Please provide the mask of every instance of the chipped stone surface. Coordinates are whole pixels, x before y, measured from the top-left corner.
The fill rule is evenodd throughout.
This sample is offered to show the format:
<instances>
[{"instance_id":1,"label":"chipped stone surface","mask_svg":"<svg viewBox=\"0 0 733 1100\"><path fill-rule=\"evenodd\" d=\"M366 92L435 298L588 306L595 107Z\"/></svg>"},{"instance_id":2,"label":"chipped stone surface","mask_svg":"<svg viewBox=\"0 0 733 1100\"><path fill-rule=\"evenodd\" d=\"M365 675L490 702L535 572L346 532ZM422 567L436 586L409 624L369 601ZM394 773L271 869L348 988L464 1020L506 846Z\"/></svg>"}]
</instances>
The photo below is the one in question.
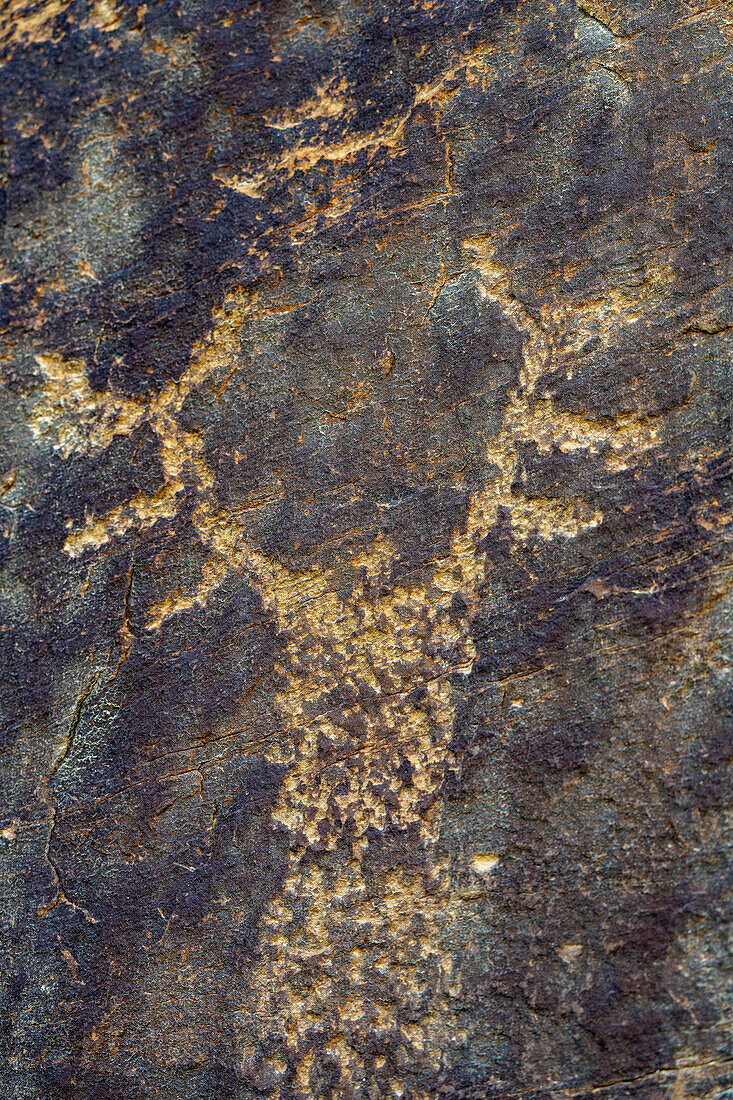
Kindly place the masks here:
<instances>
[{"instance_id":1,"label":"chipped stone surface","mask_svg":"<svg viewBox=\"0 0 733 1100\"><path fill-rule=\"evenodd\" d=\"M0 446L3 803L0 824L3 1028L0 1096L15 1100L285 1100L455 1097L464 1100L709 1100L733 1095L730 962L731 738L731 463L733 7L728 1L296 0L124 4L114 0L5 0L0 6L4 144Z\"/></svg>"}]
</instances>

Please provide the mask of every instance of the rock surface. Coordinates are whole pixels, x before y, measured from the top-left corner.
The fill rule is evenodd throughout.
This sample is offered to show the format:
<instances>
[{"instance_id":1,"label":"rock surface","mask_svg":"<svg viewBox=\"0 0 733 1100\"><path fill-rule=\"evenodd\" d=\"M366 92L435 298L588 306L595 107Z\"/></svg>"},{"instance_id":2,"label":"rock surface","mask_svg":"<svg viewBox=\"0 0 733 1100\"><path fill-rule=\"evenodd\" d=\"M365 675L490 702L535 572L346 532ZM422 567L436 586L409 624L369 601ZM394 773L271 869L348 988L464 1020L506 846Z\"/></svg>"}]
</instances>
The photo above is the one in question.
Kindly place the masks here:
<instances>
[{"instance_id":1,"label":"rock surface","mask_svg":"<svg viewBox=\"0 0 733 1100\"><path fill-rule=\"evenodd\" d=\"M687 1100L733 1096L730 977L731 719L731 354L733 350L733 3L707 0L273 0L116 3L112 0L5 0L0 6L3 126L2 533L2 1097L14 1100L189 1100L426 1097L504 1100Z\"/></svg>"}]
</instances>

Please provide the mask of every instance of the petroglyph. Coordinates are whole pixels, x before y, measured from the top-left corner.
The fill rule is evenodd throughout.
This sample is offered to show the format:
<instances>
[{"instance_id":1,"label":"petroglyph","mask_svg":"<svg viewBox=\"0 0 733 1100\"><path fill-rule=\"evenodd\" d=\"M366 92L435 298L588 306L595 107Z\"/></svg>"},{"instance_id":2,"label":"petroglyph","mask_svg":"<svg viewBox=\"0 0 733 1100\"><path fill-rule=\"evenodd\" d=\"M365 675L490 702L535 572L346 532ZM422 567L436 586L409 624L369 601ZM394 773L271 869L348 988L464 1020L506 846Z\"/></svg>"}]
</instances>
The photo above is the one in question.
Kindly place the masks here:
<instances>
[{"instance_id":1,"label":"petroglyph","mask_svg":"<svg viewBox=\"0 0 733 1100\"><path fill-rule=\"evenodd\" d=\"M724 984L730 687L730 267L729 22L725 5L676 5L460 0L122 4L113 0L0 2L3 102L1 438L0 698L4 771L2 959L5 1029L0 1091L22 1100L123 1096L357 1100L563 1096L680 1091L677 1066L694 1065L683 1090L722 1096L731 1086Z\"/></svg>"}]
</instances>

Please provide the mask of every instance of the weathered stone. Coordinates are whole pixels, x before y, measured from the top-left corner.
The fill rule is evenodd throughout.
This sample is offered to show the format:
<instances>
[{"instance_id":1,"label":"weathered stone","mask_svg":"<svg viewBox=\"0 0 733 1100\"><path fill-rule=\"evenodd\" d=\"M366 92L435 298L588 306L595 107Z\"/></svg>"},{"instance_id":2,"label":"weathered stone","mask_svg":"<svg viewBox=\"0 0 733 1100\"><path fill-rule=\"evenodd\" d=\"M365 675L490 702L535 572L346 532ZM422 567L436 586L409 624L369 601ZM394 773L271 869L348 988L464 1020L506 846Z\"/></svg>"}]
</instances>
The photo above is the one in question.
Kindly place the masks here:
<instances>
[{"instance_id":1,"label":"weathered stone","mask_svg":"<svg viewBox=\"0 0 733 1100\"><path fill-rule=\"evenodd\" d=\"M0 7L4 141L2 532L2 1096L15 1100L443 1097L502 1100L696 1100L733 1096L730 977L731 483L733 4L674 0L291 0L125 4L111 0L6 0Z\"/></svg>"}]
</instances>

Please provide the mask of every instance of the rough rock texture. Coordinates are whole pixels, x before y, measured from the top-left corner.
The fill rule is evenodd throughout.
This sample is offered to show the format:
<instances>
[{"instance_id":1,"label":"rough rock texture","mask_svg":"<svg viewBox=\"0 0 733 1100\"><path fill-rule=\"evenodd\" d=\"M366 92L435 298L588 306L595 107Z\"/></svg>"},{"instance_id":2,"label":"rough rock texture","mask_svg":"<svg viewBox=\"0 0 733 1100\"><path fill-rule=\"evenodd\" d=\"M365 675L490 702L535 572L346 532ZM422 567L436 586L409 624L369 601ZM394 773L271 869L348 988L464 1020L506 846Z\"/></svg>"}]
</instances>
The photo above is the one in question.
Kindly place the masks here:
<instances>
[{"instance_id":1,"label":"rough rock texture","mask_svg":"<svg viewBox=\"0 0 733 1100\"><path fill-rule=\"evenodd\" d=\"M733 3L677 0L179 0L5 0L0 4L5 232L2 260L2 818L1 822L2 1100L228 1100L318 1098L689 1100L733 1096L729 935L731 891L731 354L733 350Z\"/></svg>"}]
</instances>

